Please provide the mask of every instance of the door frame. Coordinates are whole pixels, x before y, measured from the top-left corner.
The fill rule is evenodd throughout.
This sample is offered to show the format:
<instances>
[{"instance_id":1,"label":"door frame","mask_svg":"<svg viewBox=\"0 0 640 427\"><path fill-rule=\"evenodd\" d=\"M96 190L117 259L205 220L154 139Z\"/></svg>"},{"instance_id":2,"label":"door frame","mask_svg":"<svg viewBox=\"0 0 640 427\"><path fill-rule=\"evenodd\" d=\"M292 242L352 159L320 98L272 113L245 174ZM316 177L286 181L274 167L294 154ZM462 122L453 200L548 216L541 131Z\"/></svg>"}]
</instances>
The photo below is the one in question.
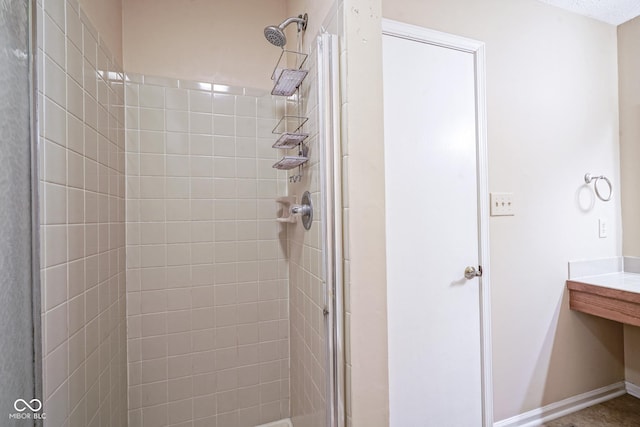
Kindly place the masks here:
<instances>
[{"instance_id":1,"label":"door frame","mask_svg":"<svg viewBox=\"0 0 640 427\"><path fill-rule=\"evenodd\" d=\"M472 54L474 58L475 78L476 132L476 152L478 204L479 262L483 269L483 275L479 278L480 292L480 325L483 426L488 427L493 425L492 347L491 324L490 259L489 232L489 206L486 101L486 75L485 46L484 42L474 40L388 19L382 19L382 36L386 35L456 50Z\"/></svg>"}]
</instances>

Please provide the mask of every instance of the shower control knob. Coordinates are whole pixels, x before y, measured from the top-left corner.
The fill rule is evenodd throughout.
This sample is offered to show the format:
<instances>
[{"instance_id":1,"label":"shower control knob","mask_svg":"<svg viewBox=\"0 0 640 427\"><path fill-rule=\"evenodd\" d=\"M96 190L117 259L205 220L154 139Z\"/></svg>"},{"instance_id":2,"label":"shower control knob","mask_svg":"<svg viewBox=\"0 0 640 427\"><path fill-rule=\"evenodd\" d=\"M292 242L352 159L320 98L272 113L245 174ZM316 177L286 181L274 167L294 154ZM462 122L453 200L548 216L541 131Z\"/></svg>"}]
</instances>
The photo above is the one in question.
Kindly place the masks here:
<instances>
[{"instance_id":1,"label":"shower control knob","mask_svg":"<svg viewBox=\"0 0 640 427\"><path fill-rule=\"evenodd\" d=\"M311 211L311 207L308 205L293 205L291 208L291 213L295 215L309 215Z\"/></svg>"},{"instance_id":2,"label":"shower control knob","mask_svg":"<svg viewBox=\"0 0 640 427\"><path fill-rule=\"evenodd\" d=\"M482 267L480 266L479 265L477 271L474 266L469 266L465 268L464 273L465 278L470 280L476 277L481 277L482 275Z\"/></svg>"},{"instance_id":3,"label":"shower control knob","mask_svg":"<svg viewBox=\"0 0 640 427\"><path fill-rule=\"evenodd\" d=\"M290 211L291 215L299 215L301 218L303 227L308 231L311 227L313 216L313 208L311 200L311 194L307 191L305 191L302 196L301 203L299 204L295 204L290 207Z\"/></svg>"}]
</instances>

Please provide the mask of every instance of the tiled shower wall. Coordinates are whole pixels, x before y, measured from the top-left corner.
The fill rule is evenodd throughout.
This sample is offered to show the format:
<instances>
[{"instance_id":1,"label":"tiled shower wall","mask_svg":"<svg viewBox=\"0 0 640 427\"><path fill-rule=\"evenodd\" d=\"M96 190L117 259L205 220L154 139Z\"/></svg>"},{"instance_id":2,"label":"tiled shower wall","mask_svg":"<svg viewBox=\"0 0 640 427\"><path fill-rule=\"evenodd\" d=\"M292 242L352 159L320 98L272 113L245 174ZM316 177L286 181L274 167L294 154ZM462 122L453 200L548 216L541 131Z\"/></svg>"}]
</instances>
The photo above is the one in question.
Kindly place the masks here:
<instances>
[{"instance_id":1,"label":"tiled shower wall","mask_svg":"<svg viewBox=\"0 0 640 427\"><path fill-rule=\"evenodd\" d=\"M237 88L200 83L131 75L126 85L127 169L127 272L130 426L193 426L246 427L289 417L289 346L288 263L286 259L286 226L276 223L276 197L286 191L284 177L271 167L279 154L271 147L278 104L270 97Z\"/></svg>"},{"instance_id":2,"label":"tiled shower wall","mask_svg":"<svg viewBox=\"0 0 640 427\"><path fill-rule=\"evenodd\" d=\"M309 118L304 130L309 136L305 143L309 150L308 154L309 160L302 169L302 179L298 182L289 184L288 194L296 197L296 204L300 202L303 193L308 190L311 194L314 208L312 225L309 231L305 230L300 221L289 226L289 274L291 334L291 417L296 427L322 427L326 425L326 389L327 361L325 321L323 312L325 305L325 282L323 277L321 196L320 191L320 143L318 133L318 96L316 56L315 44L306 64L310 71L300 88L301 100L300 107L289 102L289 114L295 115L299 107L302 115ZM297 170L292 170L289 175L297 174Z\"/></svg>"},{"instance_id":3,"label":"tiled shower wall","mask_svg":"<svg viewBox=\"0 0 640 427\"><path fill-rule=\"evenodd\" d=\"M45 427L125 426L127 418L125 271L124 91L121 68L75 1L46 1L37 7L39 99L39 149L42 291L43 368Z\"/></svg>"}]
</instances>

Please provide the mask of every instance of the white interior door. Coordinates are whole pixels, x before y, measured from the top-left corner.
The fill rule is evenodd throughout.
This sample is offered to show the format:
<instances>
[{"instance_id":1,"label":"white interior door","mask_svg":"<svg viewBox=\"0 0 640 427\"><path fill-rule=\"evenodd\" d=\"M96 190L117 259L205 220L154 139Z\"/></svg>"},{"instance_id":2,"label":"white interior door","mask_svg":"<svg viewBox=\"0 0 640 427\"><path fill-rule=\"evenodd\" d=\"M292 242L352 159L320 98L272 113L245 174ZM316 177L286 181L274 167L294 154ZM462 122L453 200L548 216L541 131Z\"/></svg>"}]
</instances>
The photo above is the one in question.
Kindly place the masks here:
<instances>
[{"instance_id":1,"label":"white interior door","mask_svg":"<svg viewBox=\"0 0 640 427\"><path fill-rule=\"evenodd\" d=\"M473 53L385 34L383 38L387 264L390 409L391 427L478 427L483 425L482 343L480 278L466 279L463 274L466 266L478 267L480 250L478 190L478 132L476 124L476 77Z\"/></svg>"}]
</instances>

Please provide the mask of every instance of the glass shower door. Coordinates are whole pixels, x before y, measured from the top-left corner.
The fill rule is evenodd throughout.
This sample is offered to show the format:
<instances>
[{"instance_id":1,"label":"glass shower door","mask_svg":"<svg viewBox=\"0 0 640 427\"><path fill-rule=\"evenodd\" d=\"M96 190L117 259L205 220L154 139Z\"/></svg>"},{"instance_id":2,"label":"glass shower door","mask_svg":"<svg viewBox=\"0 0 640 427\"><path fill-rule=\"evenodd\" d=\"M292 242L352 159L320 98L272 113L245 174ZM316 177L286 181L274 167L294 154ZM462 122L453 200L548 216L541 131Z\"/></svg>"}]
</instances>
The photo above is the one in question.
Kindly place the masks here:
<instances>
[{"instance_id":1,"label":"glass shower door","mask_svg":"<svg viewBox=\"0 0 640 427\"><path fill-rule=\"evenodd\" d=\"M36 266L37 252L34 212L35 197L34 178L33 109L32 48L32 6L29 0L0 0L0 307L0 409L0 425L39 425L41 404L40 381L39 332L39 284Z\"/></svg>"}]
</instances>

